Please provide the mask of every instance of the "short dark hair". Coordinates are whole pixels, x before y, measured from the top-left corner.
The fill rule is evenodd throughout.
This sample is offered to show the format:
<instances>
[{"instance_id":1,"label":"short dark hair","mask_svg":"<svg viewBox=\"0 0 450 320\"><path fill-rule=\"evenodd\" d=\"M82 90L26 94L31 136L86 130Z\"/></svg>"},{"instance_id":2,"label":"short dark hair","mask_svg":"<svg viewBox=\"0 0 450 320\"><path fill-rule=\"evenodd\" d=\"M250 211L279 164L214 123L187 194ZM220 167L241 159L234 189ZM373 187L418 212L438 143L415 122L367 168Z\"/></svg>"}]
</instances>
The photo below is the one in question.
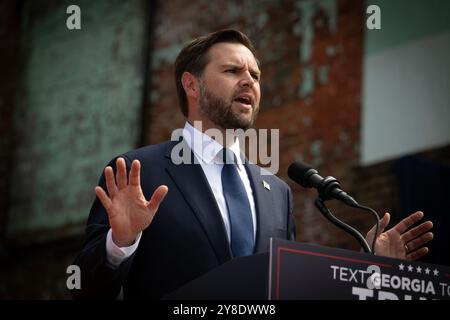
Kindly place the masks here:
<instances>
[{"instance_id":1,"label":"short dark hair","mask_svg":"<svg viewBox=\"0 0 450 320\"><path fill-rule=\"evenodd\" d=\"M248 37L240 31L233 29L223 29L197 38L186 44L177 57L175 63L175 76L176 86L180 107L183 114L186 118L188 115L188 104L186 94L182 85L181 80L182 75L185 71L189 72L198 77L200 77L205 67L209 62L208 50L215 44L220 43L240 43L249 49L256 57L254 48Z\"/></svg>"}]
</instances>

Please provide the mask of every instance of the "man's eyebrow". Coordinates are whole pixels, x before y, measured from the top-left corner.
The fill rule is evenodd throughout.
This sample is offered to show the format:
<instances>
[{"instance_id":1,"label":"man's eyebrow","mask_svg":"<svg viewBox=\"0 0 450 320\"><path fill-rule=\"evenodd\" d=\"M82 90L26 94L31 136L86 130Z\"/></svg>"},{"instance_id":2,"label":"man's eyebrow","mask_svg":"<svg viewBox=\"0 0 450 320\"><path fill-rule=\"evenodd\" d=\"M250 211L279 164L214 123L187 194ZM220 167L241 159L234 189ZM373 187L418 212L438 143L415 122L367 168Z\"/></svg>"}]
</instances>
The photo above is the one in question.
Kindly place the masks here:
<instances>
[{"instance_id":1,"label":"man's eyebrow","mask_svg":"<svg viewBox=\"0 0 450 320\"><path fill-rule=\"evenodd\" d=\"M243 65L236 63L227 63L220 66L223 68L230 68L243 69L244 67ZM260 73L262 72L257 69L252 68L248 68L251 70L249 71L258 75L262 74Z\"/></svg>"},{"instance_id":2,"label":"man's eyebrow","mask_svg":"<svg viewBox=\"0 0 450 320\"><path fill-rule=\"evenodd\" d=\"M223 68L232 68L243 69L243 65L236 63L227 63L220 66Z\"/></svg>"}]
</instances>

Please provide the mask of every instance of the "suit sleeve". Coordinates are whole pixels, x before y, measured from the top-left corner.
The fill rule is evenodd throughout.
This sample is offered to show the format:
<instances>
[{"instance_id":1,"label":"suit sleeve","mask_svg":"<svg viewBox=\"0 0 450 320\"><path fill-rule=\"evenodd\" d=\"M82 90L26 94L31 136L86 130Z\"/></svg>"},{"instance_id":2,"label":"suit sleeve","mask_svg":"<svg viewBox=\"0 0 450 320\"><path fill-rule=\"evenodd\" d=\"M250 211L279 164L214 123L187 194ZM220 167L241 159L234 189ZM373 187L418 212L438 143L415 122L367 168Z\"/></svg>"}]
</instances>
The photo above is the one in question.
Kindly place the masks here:
<instances>
[{"instance_id":1,"label":"suit sleeve","mask_svg":"<svg viewBox=\"0 0 450 320\"><path fill-rule=\"evenodd\" d=\"M107 234L110 228L107 212L97 197L96 197L90 211L86 229L86 238L82 250L75 259L74 264L79 266L81 271L81 289L74 289L70 292L75 299L114 299L119 295L122 284L127 275L133 260L134 255L120 264L116 269L110 267L107 261L106 250L106 240ZM99 181L99 185L107 192L104 174L103 172ZM116 161L114 158L108 165L116 172ZM132 164L126 157L122 156L125 160L128 173Z\"/></svg>"},{"instance_id":2,"label":"suit sleeve","mask_svg":"<svg viewBox=\"0 0 450 320\"><path fill-rule=\"evenodd\" d=\"M295 219L293 215L293 206L294 208L293 201L293 197L292 192L290 187L288 187L287 194L288 212L288 216L287 223L288 221L287 230L287 239L290 240L295 241L296 239L296 232Z\"/></svg>"}]
</instances>

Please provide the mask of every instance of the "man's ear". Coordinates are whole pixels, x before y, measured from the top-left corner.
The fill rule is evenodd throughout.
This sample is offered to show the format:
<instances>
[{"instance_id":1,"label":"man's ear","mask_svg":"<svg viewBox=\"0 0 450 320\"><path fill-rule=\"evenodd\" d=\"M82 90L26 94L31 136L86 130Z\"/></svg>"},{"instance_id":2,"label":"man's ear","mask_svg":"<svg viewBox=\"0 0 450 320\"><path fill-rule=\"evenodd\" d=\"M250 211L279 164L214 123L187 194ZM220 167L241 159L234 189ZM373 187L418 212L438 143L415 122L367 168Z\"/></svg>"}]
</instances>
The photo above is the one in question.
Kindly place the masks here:
<instances>
[{"instance_id":1,"label":"man's ear","mask_svg":"<svg viewBox=\"0 0 450 320\"><path fill-rule=\"evenodd\" d=\"M189 98L198 99L199 95L200 95L199 90L199 83L198 79L194 75L189 72L184 72L181 78L181 82L185 91L187 97Z\"/></svg>"}]
</instances>

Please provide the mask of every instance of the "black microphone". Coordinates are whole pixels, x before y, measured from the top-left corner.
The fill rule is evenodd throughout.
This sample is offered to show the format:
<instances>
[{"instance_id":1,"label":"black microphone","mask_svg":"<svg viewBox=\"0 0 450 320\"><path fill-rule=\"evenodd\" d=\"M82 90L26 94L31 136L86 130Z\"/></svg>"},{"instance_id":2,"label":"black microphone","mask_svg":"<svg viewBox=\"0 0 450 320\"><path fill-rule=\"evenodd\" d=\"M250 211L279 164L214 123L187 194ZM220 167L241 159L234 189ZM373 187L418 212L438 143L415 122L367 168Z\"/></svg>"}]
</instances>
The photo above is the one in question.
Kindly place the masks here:
<instances>
[{"instance_id":1,"label":"black microphone","mask_svg":"<svg viewBox=\"0 0 450 320\"><path fill-rule=\"evenodd\" d=\"M353 207L357 207L358 203L354 199L341 189L339 182L333 177L329 176L324 178L318 174L318 171L313 168L309 165L299 162L294 162L289 166L288 171L288 176L294 181L298 183L302 186L306 188L310 188L312 187L317 189L322 200L327 200L333 198L342 201L348 205Z\"/></svg>"}]
</instances>

